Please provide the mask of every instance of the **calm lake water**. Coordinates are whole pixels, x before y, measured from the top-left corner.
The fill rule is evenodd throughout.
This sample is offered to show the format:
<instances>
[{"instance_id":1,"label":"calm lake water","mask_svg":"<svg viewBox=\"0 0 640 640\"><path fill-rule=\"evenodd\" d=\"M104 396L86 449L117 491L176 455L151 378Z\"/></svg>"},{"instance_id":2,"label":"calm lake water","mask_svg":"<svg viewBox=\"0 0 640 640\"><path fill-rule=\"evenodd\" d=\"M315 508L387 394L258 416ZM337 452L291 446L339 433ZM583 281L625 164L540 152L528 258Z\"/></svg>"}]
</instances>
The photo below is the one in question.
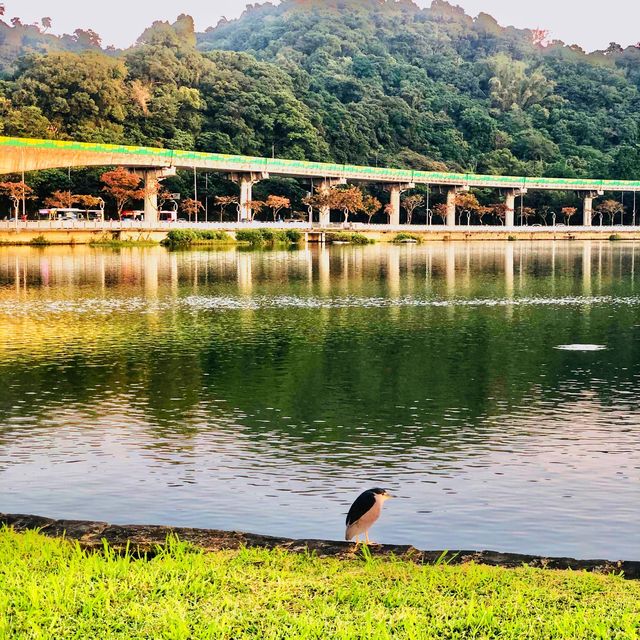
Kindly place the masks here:
<instances>
[{"instance_id":1,"label":"calm lake water","mask_svg":"<svg viewBox=\"0 0 640 640\"><path fill-rule=\"evenodd\" d=\"M88 248L0 248L0 511L129 523L157 523L244 530L274 535L342 539L345 512L361 489L384 486L397 494L372 532L372 539L434 549L481 548L543 554L640 559L640 244L608 242L490 243L318 248L289 252L214 251L171 253L159 248L104 250Z\"/></svg>"}]
</instances>

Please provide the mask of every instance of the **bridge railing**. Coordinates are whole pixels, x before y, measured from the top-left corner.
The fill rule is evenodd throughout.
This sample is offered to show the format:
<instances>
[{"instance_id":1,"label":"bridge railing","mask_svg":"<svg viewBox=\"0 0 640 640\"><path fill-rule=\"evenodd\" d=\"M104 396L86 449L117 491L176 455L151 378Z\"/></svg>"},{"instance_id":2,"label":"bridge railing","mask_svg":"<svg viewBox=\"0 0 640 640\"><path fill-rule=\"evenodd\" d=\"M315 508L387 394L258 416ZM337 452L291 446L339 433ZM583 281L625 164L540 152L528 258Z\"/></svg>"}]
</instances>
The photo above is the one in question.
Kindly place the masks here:
<instances>
[{"instance_id":1,"label":"bridge railing","mask_svg":"<svg viewBox=\"0 0 640 640\"><path fill-rule=\"evenodd\" d=\"M169 231L173 229L194 229L232 230L268 228L281 229L309 229L309 224L305 222L244 222L240 223L234 222L190 222L186 221L170 222L164 221L154 222L123 220L88 221L84 220L29 220L25 221L5 220L0 220L0 230L62 230L115 231L125 230L136 231Z\"/></svg>"}]
</instances>

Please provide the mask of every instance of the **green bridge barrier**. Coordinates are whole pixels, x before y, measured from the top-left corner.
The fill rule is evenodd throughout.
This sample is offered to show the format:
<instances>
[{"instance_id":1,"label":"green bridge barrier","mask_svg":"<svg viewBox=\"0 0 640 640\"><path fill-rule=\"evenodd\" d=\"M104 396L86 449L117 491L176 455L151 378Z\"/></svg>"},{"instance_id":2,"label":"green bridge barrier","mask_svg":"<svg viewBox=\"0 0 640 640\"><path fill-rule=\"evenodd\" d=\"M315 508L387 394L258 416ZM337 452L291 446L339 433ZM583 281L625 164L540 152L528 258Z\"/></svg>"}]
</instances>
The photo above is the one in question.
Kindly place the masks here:
<instances>
[{"instance_id":1,"label":"green bridge barrier","mask_svg":"<svg viewBox=\"0 0 640 640\"><path fill-rule=\"evenodd\" d=\"M253 157L145 147L20 138L0 137L0 173L13 173L51 168L90 166L106 166L198 168L232 173L257 172L286 176L309 178L342 178L353 181L442 185L498 188L594 191L640 191L640 181L478 175L463 173L429 172L388 168Z\"/></svg>"}]
</instances>

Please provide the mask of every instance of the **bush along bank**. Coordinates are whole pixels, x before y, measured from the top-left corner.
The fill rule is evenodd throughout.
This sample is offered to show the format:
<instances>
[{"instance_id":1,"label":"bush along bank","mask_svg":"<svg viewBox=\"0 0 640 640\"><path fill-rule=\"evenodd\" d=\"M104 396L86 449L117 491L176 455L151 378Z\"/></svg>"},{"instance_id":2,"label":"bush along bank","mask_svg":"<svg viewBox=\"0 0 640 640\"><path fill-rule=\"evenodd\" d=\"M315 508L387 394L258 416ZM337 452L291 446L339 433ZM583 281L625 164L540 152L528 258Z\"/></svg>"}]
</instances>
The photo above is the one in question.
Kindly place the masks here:
<instances>
[{"instance_id":1,"label":"bush along bank","mask_svg":"<svg viewBox=\"0 0 640 640\"><path fill-rule=\"evenodd\" d=\"M369 238L362 234L356 233L339 232L337 233L326 233L326 242L330 244L343 244L341 243L356 245L363 245L374 244L375 240Z\"/></svg>"},{"instance_id":2,"label":"bush along bank","mask_svg":"<svg viewBox=\"0 0 640 640\"><path fill-rule=\"evenodd\" d=\"M176 229L169 232L161 244L168 247L186 247L194 245L204 245L226 243L233 243L232 237L224 231L210 230Z\"/></svg>"},{"instance_id":3,"label":"bush along bank","mask_svg":"<svg viewBox=\"0 0 640 640\"><path fill-rule=\"evenodd\" d=\"M303 238L302 233L295 229L282 230L266 229L249 229L236 231L236 241L239 243L248 244L254 247L281 245L296 245L302 242Z\"/></svg>"},{"instance_id":4,"label":"bush along bank","mask_svg":"<svg viewBox=\"0 0 640 640\"><path fill-rule=\"evenodd\" d=\"M394 243L402 244L409 243L421 243L421 238L417 235L403 232L396 235L393 240Z\"/></svg>"}]
</instances>

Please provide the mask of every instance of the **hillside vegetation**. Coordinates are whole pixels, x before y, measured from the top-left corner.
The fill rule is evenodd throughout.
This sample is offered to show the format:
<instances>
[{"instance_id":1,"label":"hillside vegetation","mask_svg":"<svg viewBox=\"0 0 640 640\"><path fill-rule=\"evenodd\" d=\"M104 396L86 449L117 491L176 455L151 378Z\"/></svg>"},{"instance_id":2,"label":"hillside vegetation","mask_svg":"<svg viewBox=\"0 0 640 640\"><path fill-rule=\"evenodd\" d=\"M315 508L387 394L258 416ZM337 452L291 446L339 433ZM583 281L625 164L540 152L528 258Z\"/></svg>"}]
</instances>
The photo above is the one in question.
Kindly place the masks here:
<instances>
[{"instance_id":1,"label":"hillside vegetation","mask_svg":"<svg viewBox=\"0 0 640 640\"><path fill-rule=\"evenodd\" d=\"M195 33L192 19L182 14L174 24L156 22L147 29L132 48L121 52L100 50L97 33L82 31L60 38L47 34L42 26L0 23L0 65L6 79L0 83L0 134L152 145L183 149L429 169L446 168L483 173L632 179L640 176L640 48L612 44L607 50L588 54L578 47L546 41L544 32L502 27L487 13L473 18L443 0L435 0L430 8L422 9L409 0L285 0L278 5L251 5L238 20L224 21L202 33Z\"/></svg>"},{"instance_id":2,"label":"hillside vegetation","mask_svg":"<svg viewBox=\"0 0 640 640\"><path fill-rule=\"evenodd\" d=\"M452 168L495 173L632 177L639 175L640 49L612 44L607 51L587 55L577 47L555 42L541 46L541 32L502 27L486 13L473 18L442 0L436 0L430 9L421 9L408 0L286 0L277 7L269 4L249 8L239 20L224 22L198 35L189 16L182 16L173 25L157 22L143 33L135 47L120 53L100 51L98 35L84 30L58 39L34 25L0 23L0 58L7 80L2 84L0 108L3 133L146 144L265 155L299 158L431 168L443 164Z\"/></svg>"}]
</instances>

